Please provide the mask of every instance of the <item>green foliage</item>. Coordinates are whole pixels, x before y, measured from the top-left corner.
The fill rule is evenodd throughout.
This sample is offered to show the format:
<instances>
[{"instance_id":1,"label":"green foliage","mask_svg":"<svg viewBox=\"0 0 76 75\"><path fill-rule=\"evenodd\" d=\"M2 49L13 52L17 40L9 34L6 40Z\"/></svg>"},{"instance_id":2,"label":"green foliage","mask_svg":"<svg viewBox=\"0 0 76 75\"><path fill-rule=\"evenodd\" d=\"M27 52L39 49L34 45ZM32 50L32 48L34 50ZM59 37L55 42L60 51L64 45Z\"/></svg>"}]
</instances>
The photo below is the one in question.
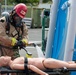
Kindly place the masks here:
<instances>
[{"instance_id":1,"label":"green foliage","mask_svg":"<svg viewBox=\"0 0 76 75\"><path fill-rule=\"evenodd\" d=\"M38 0L15 0L15 2L20 3L36 3L40 1Z\"/></svg>"},{"instance_id":2,"label":"green foliage","mask_svg":"<svg viewBox=\"0 0 76 75\"><path fill-rule=\"evenodd\" d=\"M12 5L14 3L25 3L25 4L29 3L33 4L34 3L39 3L39 0L7 0L7 4L10 5L8 4ZM2 0L0 0L0 3L3 5L6 3Z\"/></svg>"},{"instance_id":3,"label":"green foliage","mask_svg":"<svg viewBox=\"0 0 76 75\"><path fill-rule=\"evenodd\" d=\"M46 3L50 1L52 2L52 0L43 0L43 3Z\"/></svg>"},{"instance_id":4,"label":"green foliage","mask_svg":"<svg viewBox=\"0 0 76 75\"><path fill-rule=\"evenodd\" d=\"M10 5L18 3L25 3L25 4L29 3L33 5L35 4L39 4L39 1L41 0L7 0L7 4ZM52 0L43 0L43 3L50 2L48 1L52 2ZM6 3L2 0L0 0L0 3L3 5Z\"/></svg>"},{"instance_id":5,"label":"green foliage","mask_svg":"<svg viewBox=\"0 0 76 75\"><path fill-rule=\"evenodd\" d=\"M16 3L27 3L29 1L27 0L15 0Z\"/></svg>"}]
</instances>

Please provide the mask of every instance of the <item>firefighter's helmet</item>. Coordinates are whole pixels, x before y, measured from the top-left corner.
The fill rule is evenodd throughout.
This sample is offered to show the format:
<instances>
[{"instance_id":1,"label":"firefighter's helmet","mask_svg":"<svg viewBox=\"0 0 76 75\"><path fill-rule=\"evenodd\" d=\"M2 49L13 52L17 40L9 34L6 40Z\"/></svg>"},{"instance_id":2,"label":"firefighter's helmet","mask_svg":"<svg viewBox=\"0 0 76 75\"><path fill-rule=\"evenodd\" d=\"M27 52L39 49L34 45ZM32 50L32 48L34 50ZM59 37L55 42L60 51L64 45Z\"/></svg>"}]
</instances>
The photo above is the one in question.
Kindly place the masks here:
<instances>
[{"instance_id":1,"label":"firefighter's helmet","mask_svg":"<svg viewBox=\"0 0 76 75\"><path fill-rule=\"evenodd\" d=\"M17 4L14 8L15 12L16 13L20 16L18 17L24 18L26 14L27 10L27 6L25 4L21 3Z\"/></svg>"}]
</instances>

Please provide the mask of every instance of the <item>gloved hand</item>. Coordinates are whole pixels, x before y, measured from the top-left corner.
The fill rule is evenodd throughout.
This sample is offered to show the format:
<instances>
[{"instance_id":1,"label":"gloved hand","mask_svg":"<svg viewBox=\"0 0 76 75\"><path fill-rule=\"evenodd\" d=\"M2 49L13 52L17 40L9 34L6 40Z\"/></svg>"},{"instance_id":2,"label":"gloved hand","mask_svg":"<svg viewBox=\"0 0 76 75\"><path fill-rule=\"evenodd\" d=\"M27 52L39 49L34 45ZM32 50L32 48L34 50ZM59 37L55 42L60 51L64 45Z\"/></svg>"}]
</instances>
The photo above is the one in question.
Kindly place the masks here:
<instances>
[{"instance_id":1,"label":"gloved hand","mask_svg":"<svg viewBox=\"0 0 76 75\"><path fill-rule=\"evenodd\" d=\"M23 39L21 40L26 47L28 44L28 40L27 39Z\"/></svg>"},{"instance_id":2,"label":"gloved hand","mask_svg":"<svg viewBox=\"0 0 76 75\"><path fill-rule=\"evenodd\" d=\"M20 49L24 47L28 44L28 41L25 39L21 39L23 40L18 41L14 47L15 48L19 47Z\"/></svg>"},{"instance_id":3,"label":"gloved hand","mask_svg":"<svg viewBox=\"0 0 76 75\"><path fill-rule=\"evenodd\" d=\"M18 41L14 47L15 48L19 48L17 47L21 48L25 47L25 46L22 41Z\"/></svg>"},{"instance_id":4,"label":"gloved hand","mask_svg":"<svg viewBox=\"0 0 76 75\"><path fill-rule=\"evenodd\" d=\"M18 41L16 45L16 46L20 46L18 47L22 48L24 47L27 46L28 42L26 39L21 39L23 40Z\"/></svg>"},{"instance_id":5,"label":"gloved hand","mask_svg":"<svg viewBox=\"0 0 76 75\"><path fill-rule=\"evenodd\" d=\"M18 41L14 38L10 39L12 40L11 46L12 44L13 48L18 48L18 47L22 48L26 46L27 44L28 46L28 41L25 39L21 39L23 40Z\"/></svg>"},{"instance_id":6,"label":"gloved hand","mask_svg":"<svg viewBox=\"0 0 76 75\"><path fill-rule=\"evenodd\" d=\"M11 44L13 46L15 46L17 42L18 41L14 38L12 38L11 41L12 41Z\"/></svg>"}]
</instances>

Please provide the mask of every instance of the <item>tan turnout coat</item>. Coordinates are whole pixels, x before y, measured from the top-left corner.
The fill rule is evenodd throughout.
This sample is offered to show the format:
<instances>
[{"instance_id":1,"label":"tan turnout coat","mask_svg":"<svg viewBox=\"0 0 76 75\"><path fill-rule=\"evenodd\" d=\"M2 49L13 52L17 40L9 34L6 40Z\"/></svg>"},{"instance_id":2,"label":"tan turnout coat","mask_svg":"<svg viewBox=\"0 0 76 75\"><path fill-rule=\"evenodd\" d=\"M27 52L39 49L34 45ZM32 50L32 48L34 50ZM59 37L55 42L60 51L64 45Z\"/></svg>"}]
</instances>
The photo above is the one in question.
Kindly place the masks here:
<instances>
[{"instance_id":1,"label":"tan turnout coat","mask_svg":"<svg viewBox=\"0 0 76 75\"><path fill-rule=\"evenodd\" d=\"M14 36L17 32L14 26L10 25L10 30L9 37L6 33L6 28L5 28L7 23L6 22L6 21L5 17L1 17L3 18L0 18L0 20L3 19L4 21L5 22L0 22L0 44L5 45L3 46L11 47L11 40L13 34ZM13 50L4 48L2 48L3 54L6 55L13 57L14 53ZM22 26L24 26L23 29L23 33L24 32L22 36L22 38L28 39L28 30L25 24ZM18 34L17 36L14 37L17 38ZM20 31L21 32L22 34L22 31ZM1 57L1 53L0 55Z\"/></svg>"}]
</instances>

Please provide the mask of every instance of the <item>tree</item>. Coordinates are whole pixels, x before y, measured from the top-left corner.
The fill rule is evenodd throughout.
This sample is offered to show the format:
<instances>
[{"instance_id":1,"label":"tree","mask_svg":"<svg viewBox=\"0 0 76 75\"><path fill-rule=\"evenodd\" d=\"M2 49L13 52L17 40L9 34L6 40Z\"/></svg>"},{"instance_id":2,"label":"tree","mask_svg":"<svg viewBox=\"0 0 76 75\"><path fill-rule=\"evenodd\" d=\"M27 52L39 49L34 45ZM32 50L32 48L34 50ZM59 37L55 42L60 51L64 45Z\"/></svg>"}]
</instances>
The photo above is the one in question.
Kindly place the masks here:
<instances>
[{"instance_id":1,"label":"tree","mask_svg":"<svg viewBox=\"0 0 76 75\"><path fill-rule=\"evenodd\" d=\"M51 1L53 0L43 0L43 3L47 3L49 1L53 2Z\"/></svg>"},{"instance_id":2,"label":"tree","mask_svg":"<svg viewBox=\"0 0 76 75\"><path fill-rule=\"evenodd\" d=\"M27 0L15 0L16 3L27 3L29 1Z\"/></svg>"},{"instance_id":3,"label":"tree","mask_svg":"<svg viewBox=\"0 0 76 75\"><path fill-rule=\"evenodd\" d=\"M38 3L40 1L38 0L15 0L15 2L20 3Z\"/></svg>"}]
</instances>

